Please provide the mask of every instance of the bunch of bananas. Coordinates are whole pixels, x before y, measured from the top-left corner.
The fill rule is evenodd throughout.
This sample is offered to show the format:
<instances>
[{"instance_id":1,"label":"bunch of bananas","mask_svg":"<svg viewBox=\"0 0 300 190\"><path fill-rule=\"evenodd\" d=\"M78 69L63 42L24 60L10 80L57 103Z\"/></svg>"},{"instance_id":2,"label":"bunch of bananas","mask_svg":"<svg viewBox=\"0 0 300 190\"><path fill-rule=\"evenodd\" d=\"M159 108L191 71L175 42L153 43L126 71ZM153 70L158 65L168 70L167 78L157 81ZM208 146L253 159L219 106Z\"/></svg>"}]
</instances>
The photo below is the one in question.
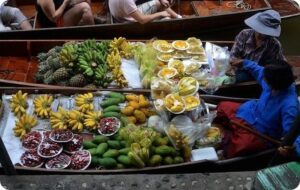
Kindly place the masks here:
<instances>
[{"instance_id":1,"label":"bunch of bananas","mask_svg":"<svg viewBox=\"0 0 300 190\"><path fill-rule=\"evenodd\" d=\"M44 118L48 118L50 117L51 109L51 105L53 101L53 96L47 95L43 95L35 98L33 102L34 104L35 109L34 110L38 117Z\"/></svg>"},{"instance_id":2,"label":"bunch of bananas","mask_svg":"<svg viewBox=\"0 0 300 190\"><path fill-rule=\"evenodd\" d=\"M134 54L133 53L133 46L129 44L127 40L125 39L127 38L120 37L118 38L114 38L114 40L110 42L109 47L110 47L110 51L118 50L121 56L122 57L127 59L132 58Z\"/></svg>"},{"instance_id":3,"label":"bunch of bananas","mask_svg":"<svg viewBox=\"0 0 300 190\"><path fill-rule=\"evenodd\" d=\"M76 110L71 110L69 113L69 120L68 120L70 128L72 129L72 131L78 132L82 132L84 128L84 114Z\"/></svg>"},{"instance_id":4,"label":"bunch of bananas","mask_svg":"<svg viewBox=\"0 0 300 190\"><path fill-rule=\"evenodd\" d=\"M100 66L106 64L105 59L102 55L102 54L94 50L89 50L91 51L87 51L80 55L78 60L79 62L79 66L81 71L82 70L84 75L89 76L87 77L91 77L95 74L94 73L95 68L102 67Z\"/></svg>"},{"instance_id":5,"label":"bunch of bananas","mask_svg":"<svg viewBox=\"0 0 300 190\"><path fill-rule=\"evenodd\" d=\"M23 138L24 135L30 132L32 127L36 126L37 122L37 119L25 113L17 120L14 128L13 129L15 136L22 138Z\"/></svg>"},{"instance_id":6,"label":"bunch of bananas","mask_svg":"<svg viewBox=\"0 0 300 190\"><path fill-rule=\"evenodd\" d=\"M104 88L106 88L112 81L113 80L111 76L108 75L109 69L108 71L108 66L105 64L101 66L98 66L95 70L94 82L95 84Z\"/></svg>"},{"instance_id":7,"label":"bunch of bananas","mask_svg":"<svg viewBox=\"0 0 300 190\"><path fill-rule=\"evenodd\" d=\"M27 99L27 93L21 93L23 92L19 90L16 94L12 95L12 97L10 103L10 107L12 111L15 115L15 116L20 117L26 113L26 110L28 106Z\"/></svg>"},{"instance_id":8,"label":"bunch of bananas","mask_svg":"<svg viewBox=\"0 0 300 190\"><path fill-rule=\"evenodd\" d=\"M84 115L85 120L84 118L84 123L85 127L91 131L95 131L97 128L97 126L101 117L102 114L101 111L95 111L97 112L89 111Z\"/></svg>"},{"instance_id":9,"label":"bunch of bananas","mask_svg":"<svg viewBox=\"0 0 300 190\"><path fill-rule=\"evenodd\" d=\"M63 65L69 67L74 67L77 61L78 56L77 55L77 45L75 44L65 44L63 48L61 49L60 53L59 57L60 55L60 60Z\"/></svg>"},{"instance_id":10,"label":"bunch of bananas","mask_svg":"<svg viewBox=\"0 0 300 190\"><path fill-rule=\"evenodd\" d=\"M50 117L50 123L52 128L55 129L67 129L68 127L69 116L69 112L61 107L59 107L58 112L51 112Z\"/></svg>"},{"instance_id":11,"label":"bunch of bananas","mask_svg":"<svg viewBox=\"0 0 300 190\"><path fill-rule=\"evenodd\" d=\"M141 168L145 167L145 163L148 161L150 156L149 149L145 147L141 147L140 144L136 143L132 143L131 146L130 152L128 154L129 159L130 159L132 164L133 164L137 167Z\"/></svg>"},{"instance_id":12,"label":"bunch of bananas","mask_svg":"<svg viewBox=\"0 0 300 190\"><path fill-rule=\"evenodd\" d=\"M125 78L121 69L121 57L118 50L113 50L107 57L107 62L112 72L113 77L115 81L120 88L123 88L128 86L128 83Z\"/></svg>"},{"instance_id":13,"label":"bunch of bananas","mask_svg":"<svg viewBox=\"0 0 300 190\"><path fill-rule=\"evenodd\" d=\"M86 113L88 111L92 111L94 110L93 99L93 94L91 93L84 93L86 94L81 94L76 96L75 99L75 104L78 108L79 111L83 113Z\"/></svg>"},{"instance_id":14,"label":"bunch of bananas","mask_svg":"<svg viewBox=\"0 0 300 190\"><path fill-rule=\"evenodd\" d=\"M79 44L78 45L78 49L80 53L82 53L92 50L96 50L97 48L97 43L95 39L89 39L91 40L86 40L82 42Z\"/></svg>"}]
</instances>

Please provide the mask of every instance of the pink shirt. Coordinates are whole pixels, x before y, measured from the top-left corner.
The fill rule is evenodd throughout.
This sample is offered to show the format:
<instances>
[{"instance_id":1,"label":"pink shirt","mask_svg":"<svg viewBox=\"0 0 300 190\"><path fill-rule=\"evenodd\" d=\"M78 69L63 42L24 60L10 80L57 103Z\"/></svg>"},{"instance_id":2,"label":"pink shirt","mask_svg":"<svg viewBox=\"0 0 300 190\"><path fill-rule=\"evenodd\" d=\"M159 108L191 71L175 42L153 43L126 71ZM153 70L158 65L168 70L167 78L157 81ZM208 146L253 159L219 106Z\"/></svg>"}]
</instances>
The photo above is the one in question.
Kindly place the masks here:
<instances>
[{"instance_id":1,"label":"pink shirt","mask_svg":"<svg viewBox=\"0 0 300 190\"><path fill-rule=\"evenodd\" d=\"M135 3L138 0L109 0L109 6L110 12L115 19L120 22L132 21L136 21L135 19L130 16L129 15L136 11L137 11L137 7Z\"/></svg>"}]
</instances>

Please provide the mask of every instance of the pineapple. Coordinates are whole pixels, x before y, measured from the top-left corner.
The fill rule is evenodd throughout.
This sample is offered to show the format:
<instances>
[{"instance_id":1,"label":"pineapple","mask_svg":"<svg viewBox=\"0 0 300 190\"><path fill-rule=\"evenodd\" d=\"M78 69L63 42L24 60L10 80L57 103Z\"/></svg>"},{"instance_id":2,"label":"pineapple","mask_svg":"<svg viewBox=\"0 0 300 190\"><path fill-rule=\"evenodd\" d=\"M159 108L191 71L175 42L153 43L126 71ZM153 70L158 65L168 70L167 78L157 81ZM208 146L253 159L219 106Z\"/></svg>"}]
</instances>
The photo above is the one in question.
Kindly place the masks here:
<instances>
[{"instance_id":1,"label":"pineapple","mask_svg":"<svg viewBox=\"0 0 300 190\"><path fill-rule=\"evenodd\" d=\"M77 87L81 87L85 85L86 84L86 80L83 74L78 74L74 76L69 80L69 82L70 86Z\"/></svg>"},{"instance_id":2,"label":"pineapple","mask_svg":"<svg viewBox=\"0 0 300 190\"><path fill-rule=\"evenodd\" d=\"M53 79L58 82L62 80L66 79L70 77L68 69L67 69L64 67L57 69L53 74Z\"/></svg>"}]
</instances>

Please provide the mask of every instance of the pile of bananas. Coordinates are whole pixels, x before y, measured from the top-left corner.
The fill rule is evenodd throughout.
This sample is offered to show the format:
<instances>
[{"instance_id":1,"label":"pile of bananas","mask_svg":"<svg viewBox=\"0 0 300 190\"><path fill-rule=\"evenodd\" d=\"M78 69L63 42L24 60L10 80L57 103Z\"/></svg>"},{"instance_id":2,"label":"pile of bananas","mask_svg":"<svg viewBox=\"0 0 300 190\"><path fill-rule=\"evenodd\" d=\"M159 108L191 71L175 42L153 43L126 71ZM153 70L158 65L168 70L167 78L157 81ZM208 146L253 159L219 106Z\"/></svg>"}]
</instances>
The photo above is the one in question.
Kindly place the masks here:
<instances>
[{"instance_id":1,"label":"pile of bananas","mask_svg":"<svg viewBox=\"0 0 300 190\"><path fill-rule=\"evenodd\" d=\"M88 111L84 116L84 124L86 128L90 131L95 131L97 128L98 123L100 120L102 113L101 111Z\"/></svg>"},{"instance_id":2,"label":"pile of bananas","mask_svg":"<svg viewBox=\"0 0 300 190\"><path fill-rule=\"evenodd\" d=\"M100 87L106 88L113 80L109 73L109 69L107 64L102 65L101 67L97 67L95 70L94 83L98 86L102 86Z\"/></svg>"},{"instance_id":3,"label":"pile of bananas","mask_svg":"<svg viewBox=\"0 0 300 190\"><path fill-rule=\"evenodd\" d=\"M65 44L61 50L60 53L60 60L63 65L67 67L74 67L77 63L77 57L78 59L77 50L77 45L75 44Z\"/></svg>"},{"instance_id":4,"label":"pile of bananas","mask_svg":"<svg viewBox=\"0 0 300 190\"><path fill-rule=\"evenodd\" d=\"M102 54L94 50L90 51L87 51L79 56L79 58L78 58L80 70L82 70L84 75L89 76L87 77L92 77L94 74L94 70L99 67L103 67L101 66L106 64L105 61L105 59Z\"/></svg>"},{"instance_id":5,"label":"pile of bananas","mask_svg":"<svg viewBox=\"0 0 300 190\"><path fill-rule=\"evenodd\" d=\"M57 112L51 112L50 117L50 123L52 128L55 129L68 129L69 114L67 110L66 110L61 107L59 107Z\"/></svg>"},{"instance_id":6,"label":"pile of bananas","mask_svg":"<svg viewBox=\"0 0 300 190\"><path fill-rule=\"evenodd\" d=\"M133 51L133 46L129 44L126 38L120 37L118 38L114 38L114 40L110 42L109 47L110 47L110 51L114 51L115 50L119 51L121 57L128 59L132 58L134 56Z\"/></svg>"},{"instance_id":7,"label":"pile of bananas","mask_svg":"<svg viewBox=\"0 0 300 190\"><path fill-rule=\"evenodd\" d=\"M121 58L120 54L118 50L114 49L107 57L107 62L112 72L113 77L115 81L120 88L123 88L128 86L128 83L123 74L123 71L121 69Z\"/></svg>"},{"instance_id":8,"label":"pile of bananas","mask_svg":"<svg viewBox=\"0 0 300 190\"><path fill-rule=\"evenodd\" d=\"M76 110L71 110L69 113L69 121L68 119L69 127L70 127L72 131L78 132L82 132L84 128L84 115L83 113Z\"/></svg>"},{"instance_id":9,"label":"pile of bananas","mask_svg":"<svg viewBox=\"0 0 300 190\"><path fill-rule=\"evenodd\" d=\"M14 128L13 129L15 136L22 138L23 138L24 135L30 132L32 127L36 126L37 122L37 119L25 113L17 120Z\"/></svg>"},{"instance_id":10,"label":"pile of bananas","mask_svg":"<svg viewBox=\"0 0 300 190\"><path fill-rule=\"evenodd\" d=\"M50 117L51 109L51 105L53 101L53 96L47 95L43 95L35 98L33 102L35 107L34 110L38 117L44 118L48 118Z\"/></svg>"},{"instance_id":11,"label":"pile of bananas","mask_svg":"<svg viewBox=\"0 0 300 190\"><path fill-rule=\"evenodd\" d=\"M26 113L26 110L28 106L27 99L27 93L21 93L23 92L19 90L16 94L12 95L12 97L10 103L10 107L15 116L20 117Z\"/></svg>"},{"instance_id":12,"label":"pile of bananas","mask_svg":"<svg viewBox=\"0 0 300 190\"><path fill-rule=\"evenodd\" d=\"M84 93L86 94L81 94L76 96L75 99L75 104L80 112L85 113L88 111L92 111L94 110L93 99L93 94L91 93Z\"/></svg>"}]
</instances>

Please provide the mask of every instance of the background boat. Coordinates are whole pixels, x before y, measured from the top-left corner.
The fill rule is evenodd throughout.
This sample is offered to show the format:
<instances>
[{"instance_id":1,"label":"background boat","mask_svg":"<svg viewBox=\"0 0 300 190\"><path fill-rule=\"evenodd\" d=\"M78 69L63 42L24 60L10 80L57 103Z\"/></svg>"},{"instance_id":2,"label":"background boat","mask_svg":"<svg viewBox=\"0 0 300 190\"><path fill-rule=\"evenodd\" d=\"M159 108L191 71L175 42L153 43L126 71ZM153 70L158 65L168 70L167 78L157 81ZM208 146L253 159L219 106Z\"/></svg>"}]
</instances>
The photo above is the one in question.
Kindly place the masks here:
<instances>
[{"instance_id":1,"label":"background boat","mask_svg":"<svg viewBox=\"0 0 300 190\"><path fill-rule=\"evenodd\" d=\"M59 87L55 85L37 84L35 79L35 75L38 69L38 60L36 56L37 54L42 52L46 52L53 47L62 45L69 40L20 40L18 41L0 41L0 53L1 51L0 60L1 63L0 68L0 84L2 87L17 86L22 86L44 88L55 88ZM239 97L256 98L260 96L261 89L257 83L253 81L238 84L228 85L223 85L213 94L218 95L235 97ZM294 66L295 75L299 80L300 72L300 56L287 56L288 62ZM233 43L232 41L212 41L212 43L217 44L224 47L224 46L231 47ZM300 90L300 81L297 79L296 84L298 89ZM62 87L68 89L72 89L75 87ZM145 92L149 92L151 89L144 89ZM119 90L118 88L113 90ZM206 93L203 90L202 93Z\"/></svg>"},{"instance_id":2,"label":"background boat","mask_svg":"<svg viewBox=\"0 0 300 190\"><path fill-rule=\"evenodd\" d=\"M275 149L270 149L265 151L247 156L236 157L234 158L214 161L210 160L206 160L187 162L180 164L176 164L164 166L152 167L148 167L140 169L133 168L131 169L109 170L102 170L90 169L83 171L65 169L63 170L50 170L39 168L29 168L18 166L12 166L11 162L8 157L3 156L0 160L2 161L2 165L16 171L19 174L117 174L140 173L182 173L205 172L223 172L236 171L249 170L251 171L260 169L268 166L270 160L274 157ZM91 92L91 90L83 89L69 89L59 88L55 89L37 88L14 88L0 88L0 94L10 94L15 93L19 90L30 93L39 94L54 94L58 93L62 94L69 95L77 93L82 93ZM201 98L207 103L216 104L221 101L227 101L244 102L250 99L238 98L206 95L202 95ZM140 91L136 90L122 90L126 92L140 93ZM5 155L5 149L1 145L0 149L1 155Z\"/></svg>"},{"instance_id":3,"label":"background boat","mask_svg":"<svg viewBox=\"0 0 300 190\"><path fill-rule=\"evenodd\" d=\"M114 23L106 5L107 0L97 1L93 1L92 5L94 13L98 13L107 18L107 23L93 26L84 26L53 28L38 28L39 24L35 17L36 13L34 4L35 0L24 0L20 1L14 0L10 0L10 3L20 8L28 18L33 18L34 22L35 30L31 31L17 31L1 32L0 39L83 39L91 37L105 39L113 38L115 36L122 36L133 39L150 38L154 36L161 38L170 39L175 37L200 36L210 35L220 36L220 31L225 34L229 31L240 29L244 27L244 19L258 12L273 8L281 13L282 19L298 18L300 14L299 8L289 0L245 0L244 2L252 5L250 10L231 8L232 4L227 3L234 3L237 1L216 1L206 0L200 1L180 0L176 0L173 9L180 14L189 16L188 18L157 21L142 25L135 23Z\"/></svg>"}]
</instances>

